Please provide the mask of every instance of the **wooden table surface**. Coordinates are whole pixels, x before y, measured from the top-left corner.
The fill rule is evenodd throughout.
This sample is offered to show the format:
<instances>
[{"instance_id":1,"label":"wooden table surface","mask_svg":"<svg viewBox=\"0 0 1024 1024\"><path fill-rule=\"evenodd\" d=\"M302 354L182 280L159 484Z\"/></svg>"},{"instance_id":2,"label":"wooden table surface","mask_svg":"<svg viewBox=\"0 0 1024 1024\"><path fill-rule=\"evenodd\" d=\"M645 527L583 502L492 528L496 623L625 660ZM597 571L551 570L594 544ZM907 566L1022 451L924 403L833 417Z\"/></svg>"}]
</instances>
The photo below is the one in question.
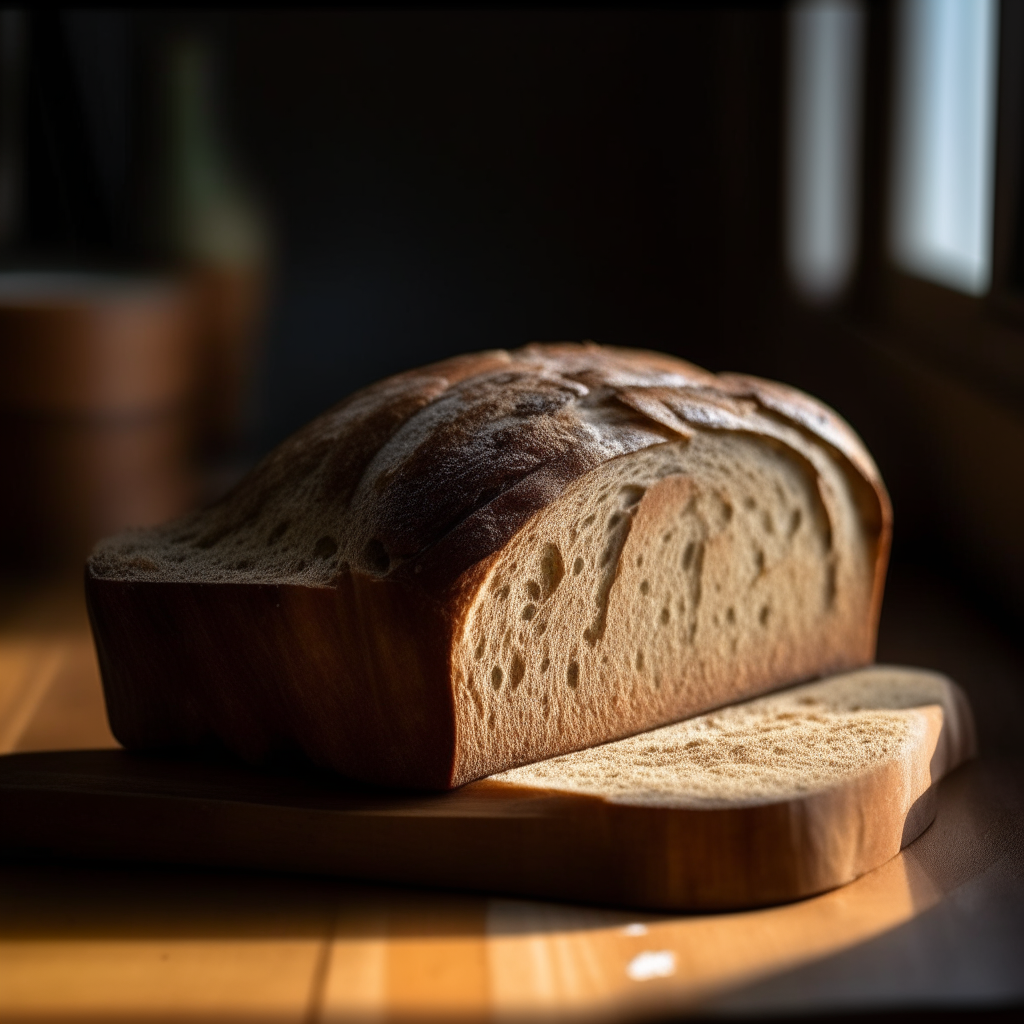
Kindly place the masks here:
<instances>
[{"instance_id":1,"label":"wooden table surface","mask_svg":"<svg viewBox=\"0 0 1024 1024\"><path fill-rule=\"evenodd\" d=\"M943 782L937 822L899 857L843 889L787 906L730 914L670 916L352 884L339 880L266 874L65 864L0 863L0 1021L527 1021L668 1019L691 1012L747 1014L942 1006L1000 1006L1024 1002L1024 762L1014 752L1024 728L1024 661L1019 650L953 599L912 583L901 589L883 632L882 655L950 671L965 686L978 708L983 757ZM0 752L115 746L106 724L95 659L75 589L0 594Z\"/></svg>"}]
</instances>

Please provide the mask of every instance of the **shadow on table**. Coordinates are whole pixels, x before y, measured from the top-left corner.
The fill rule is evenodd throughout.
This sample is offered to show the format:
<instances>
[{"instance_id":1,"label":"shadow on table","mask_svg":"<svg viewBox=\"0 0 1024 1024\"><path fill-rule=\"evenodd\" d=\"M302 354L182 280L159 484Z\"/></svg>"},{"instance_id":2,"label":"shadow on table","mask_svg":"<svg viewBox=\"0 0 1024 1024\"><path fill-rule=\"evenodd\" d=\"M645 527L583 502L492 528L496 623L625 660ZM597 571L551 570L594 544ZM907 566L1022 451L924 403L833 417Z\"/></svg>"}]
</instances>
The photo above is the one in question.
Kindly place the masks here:
<instances>
[{"instance_id":1,"label":"shadow on table","mask_svg":"<svg viewBox=\"0 0 1024 1024\"><path fill-rule=\"evenodd\" d=\"M896 1008L941 1007L952 1012L959 1006L1000 1008L1024 1003L1024 770L1024 765L994 767L980 763L956 773L944 786L961 791L957 815L943 815L904 855L918 887L934 886L943 894L938 903L902 925L850 949L755 982L713 1001L706 1009L723 1014L801 1014L826 1004L838 1011L853 1012Z\"/></svg>"}]
</instances>

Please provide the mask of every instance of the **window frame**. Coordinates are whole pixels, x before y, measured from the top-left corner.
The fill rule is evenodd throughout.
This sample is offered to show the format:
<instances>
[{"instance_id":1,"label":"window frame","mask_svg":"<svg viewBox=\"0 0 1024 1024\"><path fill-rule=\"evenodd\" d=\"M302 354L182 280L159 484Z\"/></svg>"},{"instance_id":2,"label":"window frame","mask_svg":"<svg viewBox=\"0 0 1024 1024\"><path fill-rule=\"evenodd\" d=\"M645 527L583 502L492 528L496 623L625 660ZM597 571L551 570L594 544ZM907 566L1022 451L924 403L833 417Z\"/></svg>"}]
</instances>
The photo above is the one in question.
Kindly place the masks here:
<instances>
[{"instance_id":1,"label":"window frame","mask_svg":"<svg viewBox=\"0 0 1024 1024\"><path fill-rule=\"evenodd\" d=\"M950 371L1017 407L1024 405L1024 129L1024 4L999 0L995 176L993 195L992 267L990 291L981 296L972 296L913 275L894 264L889 247L889 227L893 197L891 163L897 81L897 28L899 0L867 3L862 140L860 253L850 285L833 312L886 346Z\"/></svg>"}]
</instances>

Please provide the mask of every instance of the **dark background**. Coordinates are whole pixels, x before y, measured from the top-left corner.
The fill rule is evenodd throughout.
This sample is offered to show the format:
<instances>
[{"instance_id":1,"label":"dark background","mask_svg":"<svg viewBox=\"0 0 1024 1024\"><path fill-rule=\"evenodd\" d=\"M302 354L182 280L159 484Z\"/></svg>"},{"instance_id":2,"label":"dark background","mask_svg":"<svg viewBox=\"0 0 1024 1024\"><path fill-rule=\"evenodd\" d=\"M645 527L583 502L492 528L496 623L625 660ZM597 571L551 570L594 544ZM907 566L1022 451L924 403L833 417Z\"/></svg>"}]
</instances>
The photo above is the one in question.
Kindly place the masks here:
<instances>
[{"instance_id":1,"label":"dark background","mask_svg":"<svg viewBox=\"0 0 1024 1024\"><path fill-rule=\"evenodd\" d=\"M100 197L114 226L92 249L133 248L140 179L145 178L152 114L150 78L164 40L197 30L218 44L220 123L271 217L276 262L262 383L254 404L251 447L262 451L346 393L389 373L458 352L518 345L537 339L583 339L664 349L712 366L765 369L769 324L778 289L782 7L730 12L407 13L65 14L45 30L64 33L81 93ZM37 172L33 178L44 218L53 183Z\"/></svg>"},{"instance_id":2,"label":"dark background","mask_svg":"<svg viewBox=\"0 0 1024 1024\"><path fill-rule=\"evenodd\" d=\"M790 293L782 269L786 7L781 4L627 13L611 11L409 12L49 13L39 23L68 49L68 93L78 95L86 128L69 187L90 189L105 217L70 232L48 208L46 173L30 176L37 194L21 238L112 263L146 258L137 227L152 139L151 74L161 45L176 34L197 31L215 42L221 125L270 219L274 253L270 301L241 460L249 463L334 401L381 376L459 352L559 339L658 348L716 370L741 370L786 380L822 396L850 420L872 449L891 490L896 512L895 563L917 566L960 587L993 616L1013 625L1024 615L1024 342L1012 323L994 349L977 343L968 326L950 341L902 315L890 299L882 249L892 5L877 3L871 9L865 124L863 250L852 295L829 312L803 309ZM924 290L926 313L957 298ZM1021 34L1012 18L1004 18L1004 49Z\"/></svg>"},{"instance_id":3,"label":"dark background","mask_svg":"<svg viewBox=\"0 0 1024 1024\"><path fill-rule=\"evenodd\" d=\"M773 80L778 19L766 13L734 18L691 11L681 14L404 14L249 18L234 34L234 95L245 98L238 122L252 166L260 168L280 219L281 293L273 324L262 438L269 442L348 389L404 367L461 351L518 345L534 339L582 339L663 349L714 367L768 366L766 324L777 286L780 99ZM277 60L283 75L265 74Z\"/></svg>"}]
</instances>

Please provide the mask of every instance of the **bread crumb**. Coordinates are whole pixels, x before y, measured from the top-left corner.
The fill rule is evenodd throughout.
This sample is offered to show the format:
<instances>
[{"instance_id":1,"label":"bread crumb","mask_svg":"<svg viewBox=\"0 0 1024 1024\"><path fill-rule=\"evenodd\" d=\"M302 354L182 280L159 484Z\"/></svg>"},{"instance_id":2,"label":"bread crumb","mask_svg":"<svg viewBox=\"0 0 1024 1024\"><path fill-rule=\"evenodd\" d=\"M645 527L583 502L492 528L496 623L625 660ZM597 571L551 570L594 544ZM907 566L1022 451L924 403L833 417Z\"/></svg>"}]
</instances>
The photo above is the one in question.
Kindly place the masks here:
<instances>
[{"instance_id":1,"label":"bread crumb","mask_svg":"<svg viewBox=\"0 0 1024 1024\"><path fill-rule=\"evenodd\" d=\"M640 805L702 808L746 806L794 798L829 788L837 782L901 757L918 738L924 719L913 710L925 704L944 704L949 697L942 677L890 669L871 669L797 687L625 739L493 775L496 781L598 796L610 801Z\"/></svg>"}]
</instances>

